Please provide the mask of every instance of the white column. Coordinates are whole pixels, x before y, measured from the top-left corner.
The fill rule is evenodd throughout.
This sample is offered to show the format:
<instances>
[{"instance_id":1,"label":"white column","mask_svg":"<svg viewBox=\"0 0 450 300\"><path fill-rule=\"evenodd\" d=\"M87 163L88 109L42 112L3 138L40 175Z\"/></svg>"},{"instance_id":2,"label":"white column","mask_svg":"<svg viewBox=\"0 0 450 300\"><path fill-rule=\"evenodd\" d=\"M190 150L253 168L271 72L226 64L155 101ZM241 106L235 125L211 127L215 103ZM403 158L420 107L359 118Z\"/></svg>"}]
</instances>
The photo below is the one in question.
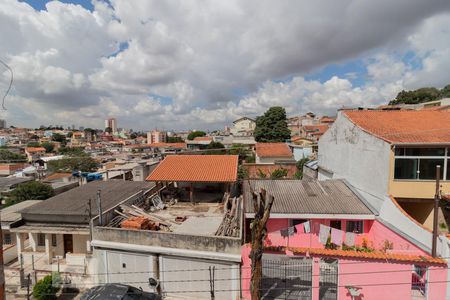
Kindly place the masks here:
<instances>
[{"instance_id":1,"label":"white column","mask_svg":"<svg viewBox=\"0 0 450 300\"><path fill-rule=\"evenodd\" d=\"M19 261L19 265L21 261L21 254L24 248L24 240L25 242L24 235L21 233L16 233L16 237L17 253Z\"/></svg>"},{"instance_id":2,"label":"white column","mask_svg":"<svg viewBox=\"0 0 450 300\"><path fill-rule=\"evenodd\" d=\"M35 233L28 233L29 235L29 242L33 252L37 252L37 234Z\"/></svg>"},{"instance_id":3,"label":"white column","mask_svg":"<svg viewBox=\"0 0 450 300\"><path fill-rule=\"evenodd\" d=\"M51 234L45 234L45 249L46 257L49 265L50 264L52 263L52 253L50 243Z\"/></svg>"}]
</instances>

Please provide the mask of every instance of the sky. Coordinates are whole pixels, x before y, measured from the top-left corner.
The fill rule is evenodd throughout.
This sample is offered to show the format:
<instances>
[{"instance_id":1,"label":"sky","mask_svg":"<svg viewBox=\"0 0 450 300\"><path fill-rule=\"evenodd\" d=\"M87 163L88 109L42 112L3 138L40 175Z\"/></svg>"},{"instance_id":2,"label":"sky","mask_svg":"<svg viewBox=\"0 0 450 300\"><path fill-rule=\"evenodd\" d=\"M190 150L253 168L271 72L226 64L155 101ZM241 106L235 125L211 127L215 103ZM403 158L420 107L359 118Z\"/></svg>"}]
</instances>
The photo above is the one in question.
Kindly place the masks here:
<instances>
[{"instance_id":1,"label":"sky","mask_svg":"<svg viewBox=\"0 0 450 300\"><path fill-rule=\"evenodd\" d=\"M311 111L324 115L335 115L338 108L352 106L374 106L388 103L399 91L428 86L442 87L450 83L450 1L446 0L366 0L290 0L280 1L258 0L236 0L218 1L184 0L163 1L157 0L72 0L56 1L34 0L1 0L0 5L0 58L12 68L14 73L13 87L5 102L6 111L0 111L0 118L6 119L8 124L23 127L36 127L40 125L71 125L102 128L106 117L117 117L119 127L146 130L155 128L169 130L222 128L241 116L256 117L272 106L284 106L290 116ZM0 96L6 89L10 79L8 70L0 66Z\"/></svg>"}]
</instances>

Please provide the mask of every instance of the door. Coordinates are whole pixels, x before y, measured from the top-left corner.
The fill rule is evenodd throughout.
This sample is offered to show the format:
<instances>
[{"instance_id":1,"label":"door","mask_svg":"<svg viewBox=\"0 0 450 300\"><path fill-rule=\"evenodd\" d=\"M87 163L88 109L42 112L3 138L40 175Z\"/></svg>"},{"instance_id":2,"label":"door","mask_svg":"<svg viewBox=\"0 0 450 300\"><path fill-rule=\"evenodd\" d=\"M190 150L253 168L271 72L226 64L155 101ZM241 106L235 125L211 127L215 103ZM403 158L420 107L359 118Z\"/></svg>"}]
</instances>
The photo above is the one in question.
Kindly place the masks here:
<instances>
[{"instance_id":1,"label":"door","mask_svg":"<svg viewBox=\"0 0 450 300\"><path fill-rule=\"evenodd\" d=\"M320 259L320 269L319 292L319 300L337 300L338 276L338 259Z\"/></svg>"},{"instance_id":2,"label":"door","mask_svg":"<svg viewBox=\"0 0 450 300\"><path fill-rule=\"evenodd\" d=\"M73 253L73 236L70 234L65 234L63 235L64 247L64 253Z\"/></svg>"},{"instance_id":3,"label":"door","mask_svg":"<svg viewBox=\"0 0 450 300\"><path fill-rule=\"evenodd\" d=\"M262 299L281 299L290 300L296 299L309 300L312 296L312 260L308 258L291 258L284 255L264 254L262 263L263 265L262 292Z\"/></svg>"}]
</instances>

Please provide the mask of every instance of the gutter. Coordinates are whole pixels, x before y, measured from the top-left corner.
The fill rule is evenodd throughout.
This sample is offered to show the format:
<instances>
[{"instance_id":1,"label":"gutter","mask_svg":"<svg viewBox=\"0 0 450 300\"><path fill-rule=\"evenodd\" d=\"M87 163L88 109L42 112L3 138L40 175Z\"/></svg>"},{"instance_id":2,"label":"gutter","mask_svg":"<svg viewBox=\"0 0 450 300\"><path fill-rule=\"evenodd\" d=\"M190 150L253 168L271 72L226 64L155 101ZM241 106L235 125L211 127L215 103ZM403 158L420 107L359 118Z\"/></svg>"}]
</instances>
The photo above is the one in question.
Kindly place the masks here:
<instances>
[{"instance_id":1,"label":"gutter","mask_svg":"<svg viewBox=\"0 0 450 300\"><path fill-rule=\"evenodd\" d=\"M366 198L361 195L354 186L353 186L345 179L339 179L342 180L347 187L356 195L375 216L379 216L379 212L370 202L366 200Z\"/></svg>"},{"instance_id":2,"label":"gutter","mask_svg":"<svg viewBox=\"0 0 450 300\"><path fill-rule=\"evenodd\" d=\"M133 244L115 242L111 242L98 240L94 240L91 242L91 246L101 248L105 248L128 251L131 252L140 252L157 254L173 256L183 257L198 258L224 261L240 263L241 261L241 254L232 254L216 252L202 251L183 249L162 247L156 246L148 246Z\"/></svg>"}]
</instances>

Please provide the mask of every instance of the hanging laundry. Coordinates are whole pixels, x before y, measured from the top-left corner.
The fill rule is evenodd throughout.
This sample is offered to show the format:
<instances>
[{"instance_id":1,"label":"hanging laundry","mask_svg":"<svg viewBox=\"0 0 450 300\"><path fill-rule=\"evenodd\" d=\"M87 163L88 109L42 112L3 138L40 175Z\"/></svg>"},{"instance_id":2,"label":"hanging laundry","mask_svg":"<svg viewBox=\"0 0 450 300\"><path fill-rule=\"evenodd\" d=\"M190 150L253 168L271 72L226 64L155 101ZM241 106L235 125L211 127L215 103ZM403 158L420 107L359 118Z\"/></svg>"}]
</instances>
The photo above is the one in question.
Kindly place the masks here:
<instances>
[{"instance_id":1,"label":"hanging laundry","mask_svg":"<svg viewBox=\"0 0 450 300\"><path fill-rule=\"evenodd\" d=\"M288 229L288 235L291 236L295 234L296 232L296 230L294 226L290 226Z\"/></svg>"},{"instance_id":2,"label":"hanging laundry","mask_svg":"<svg viewBox=\"0 0 450 300\"><path fill-rule=\"evenodd\" d=\"M303 223L301 224L295 225L296 232L299 233L303 233L304 231L304 227Z\"/></svg>"},{"instance_id":3,"label":"hanging laundry","mask_svg":"<svg viewBox=\"0 0 450 300\"><path fill-rule=\"evenodd\" d=\"M285 238L289 236L288 229L283 229L279 231L281 232L280 233L282 237L286 237Z\"/></svg>"},{"instance_id":4,"label":"hanging laundry","mask_svg":"<svg viewBox=\"0 0 450 300\"><path fill-rule=\"evenodd\" d=\"M339 230L340 229L331 228L331 241L333 244L341 246L342 245L343 235L343 231Z\"/></svg>"},{"instance_id":5,"label":"hanging laundry","mask_svg":"<svg viewBox=\"0 0 450 300\"><path fill-rule=\"evenodd\" d=\"M319 242L325 245L327 241L330 231L330 227L326 226L327 225L320 224L319 238Z\"/></svg>"},{"instance_id":6,"label":"hanging laundry","mask_svg":"<svg viewBox=\"0 0 450 300\"><path fill-rule=\"evenodd\" d=\"M348 246L354 246L355 244L355 233L351 232L346 232L345 244Z\"/></svg>"},{"instance_id":7,"label":"hanging laundry","mask_svg":"<svg viewBox=\"0 0 450 300\"><path fill-rule=\"evenodd\" d=\"M310 221L305 222L303 224L305 234L306 233L310 233Z\"/></svg>"}]
</instances>

